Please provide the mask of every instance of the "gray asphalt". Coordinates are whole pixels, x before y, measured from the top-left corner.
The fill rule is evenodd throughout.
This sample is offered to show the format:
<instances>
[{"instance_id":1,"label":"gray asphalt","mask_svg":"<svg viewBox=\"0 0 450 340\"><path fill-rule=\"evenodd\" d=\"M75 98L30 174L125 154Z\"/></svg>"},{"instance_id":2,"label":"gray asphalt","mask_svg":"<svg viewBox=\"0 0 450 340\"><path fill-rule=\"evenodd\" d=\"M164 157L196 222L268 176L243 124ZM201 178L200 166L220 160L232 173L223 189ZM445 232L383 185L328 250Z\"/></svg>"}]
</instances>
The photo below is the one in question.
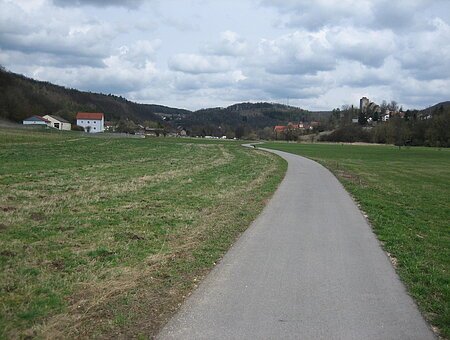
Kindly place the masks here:
<instances>
[{"instance_id":1,"label":"gray asphalt","mask_svg":"<svg viewBox=\"0 0 450 340\"><path fill-rule=\"evenodd\" d=\"M175 316L159 334L158 339L396 339L436 339L403 286L367 222L348 194L334 176L322 166L308 159L282 152L270 150L287 160L289 165L286 177L262 213L239 239L216 267L188 299Z\"/></svg>"}]
</instances>

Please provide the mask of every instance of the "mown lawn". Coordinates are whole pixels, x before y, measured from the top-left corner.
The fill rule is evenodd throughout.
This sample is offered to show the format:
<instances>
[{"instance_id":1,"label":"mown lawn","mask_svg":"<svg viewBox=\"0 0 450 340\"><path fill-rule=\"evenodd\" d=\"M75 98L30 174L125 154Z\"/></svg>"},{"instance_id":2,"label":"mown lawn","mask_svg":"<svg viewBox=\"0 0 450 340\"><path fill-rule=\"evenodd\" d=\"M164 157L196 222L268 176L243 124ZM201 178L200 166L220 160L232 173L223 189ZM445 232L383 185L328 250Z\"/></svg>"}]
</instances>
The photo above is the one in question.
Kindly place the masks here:
<instances>
[{"instance_id":1,"label":"mown lawn","mask_svg":"<svg viewBox=\"0 0 450 340\"><path fill-rule=\"evenodd\" d=\"M268 143L263 146L305 156L321 163L332 171L354 197L368 217L379 239L390 256L400 276L427 319L440 330L442 336L450 338L450 158L450 149L424 148L399 148L391 146L323 144Z\"/></svg>"},{"instance_id":2,"label":"mown lawn","mask_svg":"<svg viewBox=\"0 0 450 340\"><path fill-rule=\"evenodd\" d=\"M87 137L77 133L53 133L30 130L14 130L0 129L0 338L23 338L27 337L72 338L151 337L234 241L259 213L283 177L286 165L280 158L261 151L247 149L234 142L210 142L188 139L144 139L97 137Z\"/></svg>"}]
</instances>

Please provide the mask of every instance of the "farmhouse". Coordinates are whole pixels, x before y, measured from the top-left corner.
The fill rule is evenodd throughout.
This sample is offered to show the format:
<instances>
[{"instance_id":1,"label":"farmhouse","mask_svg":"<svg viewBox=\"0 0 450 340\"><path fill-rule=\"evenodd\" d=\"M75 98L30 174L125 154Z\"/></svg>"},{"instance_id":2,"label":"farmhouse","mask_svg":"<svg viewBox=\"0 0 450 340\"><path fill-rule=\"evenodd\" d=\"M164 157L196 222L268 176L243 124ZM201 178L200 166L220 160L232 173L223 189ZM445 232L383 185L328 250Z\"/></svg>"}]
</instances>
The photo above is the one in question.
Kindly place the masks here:
<instances>
[{"instance_id":1,"label":"farmhouse","mask_svg":"<svg viewBox=\"0 0 450 340\"><path fill-rule=\"evenodd\" d=\"M103 132L104 130L104 114L102 113L96 113L80 112L76 114L77 125L83 127L86 132L93 133Z\"/></svg>"},{"instance_id":2,"label":"farmhouse","mask_svg":"<svg viewBox=\"0 0 450 340\"><path fill-rule=\"evenodd\" d=\"M40 116L36 115L35 115L23 120L23 125L37 125L46 126L50 126L50 121Z\"/></svg>"},{"instance_id":3,"label":"farmhouse","mask_svg":"<svg viewBox=\"0 0 450 340\"><path fill-rule=\"evenodd\" d=\"M48 120L49 122L49 126L60 130L71 130L71 125L68 121L61 117L53 115L47 115L43 116L43 118Z\"/></svg>"},{"instance_id":4,"label":"farmhouse","mask_svg":"<svg viewBox=\"0 0 450 340\"><path fill-rule=\"evenodd\" d=\"M280 126L275 126L274 128L274 132L276 133L280 133L284 132L287 128L287 126L283 126L279 125Z\"/></svg>"}]
</instances>

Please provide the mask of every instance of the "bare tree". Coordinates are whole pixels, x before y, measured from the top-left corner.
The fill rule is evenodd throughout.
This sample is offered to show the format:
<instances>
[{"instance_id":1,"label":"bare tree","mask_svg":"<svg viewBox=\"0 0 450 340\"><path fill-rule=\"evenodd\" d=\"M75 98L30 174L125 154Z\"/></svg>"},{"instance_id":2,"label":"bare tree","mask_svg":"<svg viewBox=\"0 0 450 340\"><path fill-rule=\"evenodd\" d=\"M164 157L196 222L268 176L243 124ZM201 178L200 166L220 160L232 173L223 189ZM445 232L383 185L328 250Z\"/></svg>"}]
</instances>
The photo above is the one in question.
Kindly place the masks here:
<instances>
[{"instance_id":1,"label":"bare tree","mask_svg":"<svg viewBox=\"0 0 450 340\"><path fill-rule=\"evenodd\" d=\"M391 101L388 105L389 110L393 112L398 112L399 108L399 107L398 103L394 100L391 100Z\"/></svg>"}]
</instances>

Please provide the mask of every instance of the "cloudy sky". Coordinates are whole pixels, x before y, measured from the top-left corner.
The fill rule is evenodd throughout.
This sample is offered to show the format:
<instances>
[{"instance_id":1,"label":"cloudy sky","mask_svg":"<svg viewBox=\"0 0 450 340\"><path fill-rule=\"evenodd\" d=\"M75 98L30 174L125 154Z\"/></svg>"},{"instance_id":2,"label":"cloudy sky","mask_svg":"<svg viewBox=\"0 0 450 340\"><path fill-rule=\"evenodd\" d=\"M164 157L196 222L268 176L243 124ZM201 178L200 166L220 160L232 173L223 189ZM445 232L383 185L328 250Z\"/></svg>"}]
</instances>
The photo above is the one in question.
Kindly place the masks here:
<instances>
[{"instance_id":1,"label":"cloudy sky","mask_svg":"<svg viewBox=\"0 0 450 340\"><path fill-rule=\"evenodd\" d=\"M83 90L121 95L135 101L193 109L216 106L223 106L242 101L275 101L314 110L326 110L346 104L358 104L360 96L367 96L375 101L396 100L406 108L422 108L450 98L450 0L173 0L0 0L0 62L6 69L38 79Z\"/></svg>"}]
</instances>

